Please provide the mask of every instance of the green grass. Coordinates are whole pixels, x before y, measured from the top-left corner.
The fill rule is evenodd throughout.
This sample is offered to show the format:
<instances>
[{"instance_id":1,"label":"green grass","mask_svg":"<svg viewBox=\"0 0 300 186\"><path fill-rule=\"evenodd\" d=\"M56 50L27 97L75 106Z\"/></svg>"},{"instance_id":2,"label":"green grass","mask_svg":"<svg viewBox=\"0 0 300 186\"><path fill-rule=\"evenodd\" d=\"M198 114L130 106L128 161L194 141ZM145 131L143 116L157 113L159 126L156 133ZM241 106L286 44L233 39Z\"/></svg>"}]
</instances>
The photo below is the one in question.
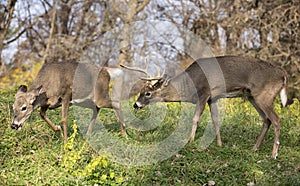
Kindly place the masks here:
<instances>
[{"instance_id":1,"label":"green grass","mask_svg":"<svg viewBox=\"0 0 300 186\"><path fill-rule=\"evenodd\" d=\"M68 136L74 140L69 145L64 147L60 132L54 133L39 116L38 111L33 114L21 131L15 131L10 129L12 114L13 93L1 93L0 99L0 185L92 185L96 183L102 185L207 185L209 181L214 181L218 185L246 185L252 181L259 185L300 185L300 106L299 102L288 108L280 109L280 105L276 103L276 110L282 119L281 136L281 144L279 150L279 158L275 160L271 158L273 139L273 127L271 126L259 151L255 152L251 150L261 129L262 125L260 118L250 104L240 99L226 100L225 118L222 118L221 133L223 147L216 147L215 140L204 150L199 149L200 139L204 132L210 117L207 107L198 126L195 141L188 143L176 153L168 158L153 164L147 164L151 162L147 153L147 148L169 138L170 135L174 135L174 141L170 140L170 146L162 146L168 150L175 144L185 144L185 137L181 131L189 131L190 123L194 107L193 105L172 103L164 107L161 103L139 111L131 110L132 114L138 118L150 120L153 115L158 115L162 113L162 117L152 123L148 123L149 127L136 124L136 120L126 120L129 126L127 139L120 136L119 123L114 111L110 109L102 109L99 117L105 128L106 133L92 134L98 136L94 144L110 143L109 138L117 139L121 145L117 154L124 157L123 162L132 162L130 167L114 162L113 158L100 158L96 148L86 141L82 131L75 135L72 124L78 122L74 106L71 111L68 122ZM54 123L60 124L60 109L48 111L48 115ZM141 161L148 165L135 167L133 163ZM178 123L185 117L183 125ZM143 149L139 147L147 147Z\"/></svg>"}]
</instances>

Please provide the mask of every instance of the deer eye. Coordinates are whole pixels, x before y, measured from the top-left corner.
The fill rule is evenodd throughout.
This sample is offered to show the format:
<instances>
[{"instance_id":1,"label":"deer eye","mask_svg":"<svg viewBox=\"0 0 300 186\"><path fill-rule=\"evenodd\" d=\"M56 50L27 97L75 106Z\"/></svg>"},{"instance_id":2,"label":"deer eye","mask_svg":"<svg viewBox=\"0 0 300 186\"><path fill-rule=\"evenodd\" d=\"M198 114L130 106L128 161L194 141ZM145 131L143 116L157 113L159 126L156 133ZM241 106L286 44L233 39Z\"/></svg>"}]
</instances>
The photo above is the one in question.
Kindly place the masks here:
<instances>
[{"instance_id":1,"label":"deer eye","mask_svg":"<svg viewBox=\"0 0 300 186\"><path fill-rule=\"evenodd\" d=\"M147 97L151 97L151 92L146 92L145 95Z\"/></svg>"},{"instance_id":2,"label":"deer eye","mask_svg":"<svg viewBox=\"0 0 300 186\"><path fill-rule=\"evenodd\" d=\"M27 109L27 107L26 106L22 106L21 109L21 111L26 111Z\"/></svg>"}]
</instances>

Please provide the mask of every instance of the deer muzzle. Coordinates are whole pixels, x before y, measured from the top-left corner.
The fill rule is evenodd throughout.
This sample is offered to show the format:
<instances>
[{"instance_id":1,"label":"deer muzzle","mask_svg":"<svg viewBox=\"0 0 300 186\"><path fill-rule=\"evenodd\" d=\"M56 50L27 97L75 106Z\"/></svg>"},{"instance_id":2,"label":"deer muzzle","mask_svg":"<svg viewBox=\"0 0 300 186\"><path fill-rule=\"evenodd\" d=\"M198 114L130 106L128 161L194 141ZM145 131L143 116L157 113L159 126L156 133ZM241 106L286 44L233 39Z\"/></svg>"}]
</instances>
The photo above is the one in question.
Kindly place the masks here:
<instances>
[{"instance_id":1,"label":"deer muzzle","mask_svg":"<svg viewBox=\"0 0 300 186\"><path fill-rule=\"evenodd\" d=\"M20 125L15 124L11 124L11 129L17 130L21 130L22 126Z\"/></svg>"},{"instance_id":2,"label":"deer muzzle","mask_svg":"<svg viewBox=\"0 0 300 186\"><path fill-rule=\"evenodd\" d=\"M13 121L11 125L11 129L18 130L18 131L21 130L22 126L22 123Z\"/></svg>"},{"instance_id":3,"label":"deer muzzle","mask_svg":"<svg viewBox=\"0 0 300 186\"><path fill-rule=\"evenodd\" d=\"M139 109L143 108L143 106L140 102L136 102L133 106L135 109Z\"/></svg>"}]
</instances>

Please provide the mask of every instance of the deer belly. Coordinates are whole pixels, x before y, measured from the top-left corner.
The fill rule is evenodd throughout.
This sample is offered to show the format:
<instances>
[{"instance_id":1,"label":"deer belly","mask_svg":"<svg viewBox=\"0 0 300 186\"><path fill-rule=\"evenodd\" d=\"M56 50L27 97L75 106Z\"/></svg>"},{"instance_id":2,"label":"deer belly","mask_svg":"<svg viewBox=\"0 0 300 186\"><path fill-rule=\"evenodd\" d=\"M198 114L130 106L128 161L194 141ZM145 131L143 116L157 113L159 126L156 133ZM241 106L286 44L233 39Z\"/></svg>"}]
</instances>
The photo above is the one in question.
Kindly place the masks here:
<instances>
[{"instance_id":1,"label":"deer belly","mask_svg":"<svg viewBox=\"0 0 300 186\"><path fill-rule=\"evenodd\" d=\"M49 105L49 109L54 109L61 106L61 100L63 100L59 97L52 97L47 100L47 104Z\"/></svg>"},{"instance_id":2,"label":"deer belly","mask_svg":"<svg viewBox=\"0 0 300 186\"><path fill-rule=\"evenodd\" d=\"M96 106L95 105L93 101L91 100L93 99L87 98L83 99L75 99L71 100L71 101L70 103L75 105L88 108L92 108Z\"/></svg>"}]
</instances>

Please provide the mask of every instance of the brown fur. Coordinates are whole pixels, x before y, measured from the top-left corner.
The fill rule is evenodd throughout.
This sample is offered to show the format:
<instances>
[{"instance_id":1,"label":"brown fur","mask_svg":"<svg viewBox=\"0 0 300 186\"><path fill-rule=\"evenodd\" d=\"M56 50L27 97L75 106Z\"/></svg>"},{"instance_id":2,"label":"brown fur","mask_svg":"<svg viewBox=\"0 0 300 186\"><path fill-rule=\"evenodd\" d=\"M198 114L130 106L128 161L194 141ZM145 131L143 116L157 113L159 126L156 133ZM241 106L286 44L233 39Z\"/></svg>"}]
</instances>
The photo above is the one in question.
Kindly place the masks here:
<instances>
[{"instance_id":1,"label":"brown fur","mask_svg":"<svg viewBox=\"0 0 300 186\"><path fill-rule=\"evenodd\" d=\"M117 111L121 124L121 130L123 135L125 136L124 123L120 108L119 102L111 101L109 97L109 88L110 76L105 68L99 69L95 65L84 63L79 63L73 62L71 63L51 63L43 65L36 78L28 91L26 86L22 85L16 94L14 106L14 118L11 126L15 129L21 129L22 125L36 108L41 107L40 112L41 116L49 125L54 130L60 130L60 127L53 124L46 115L46 111L49 109L53 109L62 106L62 119L64 135L64 142L67 138L67 130L66 126L69 106L73 103L83 107L85 107L93 109L93 115L87 133L91 133L92 129L100 108L113 108ZM26 111L21 110L26 106Z\"/></svg>"},{"instance_id":2,"label":"brown fur","mask_svg":"<svg viewBox=\"0 0 300 186\"><path fill-rule=\"evenodd\" d=\"M220 147L222 144L219 130L217 101L219 98L236 97L246 97L253 105L263 119L263 128L254 148L255 150L259 148L270 125L272 123L274 127L274 131L275 135L272 156L276 158L278 151L280 131L280 119L274 111L273 105L275 98L282 89L281 97L286 98L287 80L287 75L286 71L279 67L267 62L252 58L231 56L222 56L224 57L208 58L199 59L193 63L182 73L174 77L168 78L164 77L159 80L152 80L157 82L153 87L151 82L146 82L140 93L140 96L134 106L136 108L141 108L154 101L178 102L181 101L195 103L196 107L193 119L193 125L190 140L194 140L197 124L207 102L209 104L212 118L215 128L217 139L217 143ZM283 105L285 105L286 100L282 99Z\"/></svg>"}]
</instances>

